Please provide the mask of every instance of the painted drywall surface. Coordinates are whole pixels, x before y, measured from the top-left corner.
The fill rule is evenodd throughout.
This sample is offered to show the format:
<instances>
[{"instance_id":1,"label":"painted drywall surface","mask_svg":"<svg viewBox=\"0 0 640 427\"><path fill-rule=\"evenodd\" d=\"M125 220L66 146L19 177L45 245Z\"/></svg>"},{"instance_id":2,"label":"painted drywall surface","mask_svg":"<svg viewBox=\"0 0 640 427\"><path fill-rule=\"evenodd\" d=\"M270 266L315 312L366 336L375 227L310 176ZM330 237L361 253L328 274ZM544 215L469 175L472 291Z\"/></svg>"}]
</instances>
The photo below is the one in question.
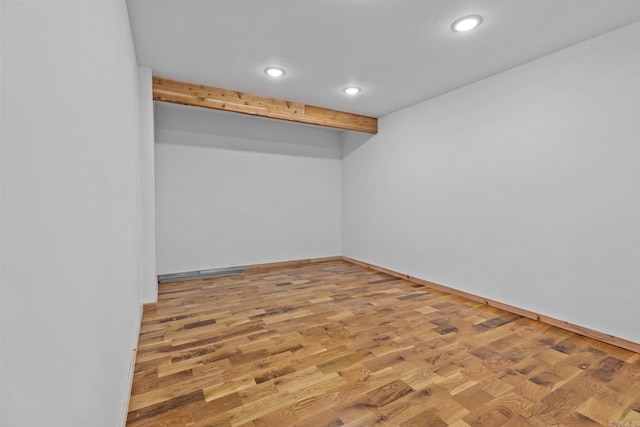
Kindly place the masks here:
<instances>
[{"instance_id":1,"label":"painted drywall surface","mask_svg":"<svg viewBox=\"0 0 640 427\"><path fill-rule=\"evenodd\" d=\"M141 268L141 302L146 303L157 302L157 280L155 264L156 260L155 249L155 197L154 144L154 125L152 87L152 74L151 69L139 66L138 73L139 103L140 153L140 200Z\"/></svg>"},{"instance_id":2,"label":"painted drywall surface","mask_svg":"<svg viewBox=\"0 0 640 427\"><path fill-rule=\"evenodd\" d=\"M375 136L375 135L360 132L352 131L343 131L341 134L341 158L348 156L352 152Z\"/></svg>"},{"instance_id":3,"label":"painted drywall surface","mask_svg":"<svg viewBox=\"0 0 640 427\"><path fill-rule=\"evenodd\" d=\"M0 0L0 130L3 129L2 110L2 104L1 100L3 99L2 84L2 18L2 3ZM2 306L1 302L2 298L2 227L0 227L0 323L2 320ZM0 385L3 381L2 376L2 353L2 338L1 323L0 326ZM1 386L0 387L0 423L3 418L2 414L3 410ZM2 222L2 208L1 185L0 188L0 225ZM2 132L0 132L0 159L2 158ZM2 162L0 161L0 178L2 175L2 168L1 166Z\"/></svg>"},{"instance_id":4,"label":"painted drywall surface","mask_svg":"<svg viewBox=\"0 0 640 427\"><path fill-rule=\"evenodd\" d=\"M132 352L136 345L136 325L139 320L139 214L136 201L138 186L138 108L137 67L125 1L77 2L47 1L39 2L3 2L2 17L2 221L2 413L1 426L110 427L121 425L129 392L127 385Z\"/></svg>"},{"instance_id":5,"label":"painted drywall surface","mask_svg":"<svg viewBox=\"0 0 640 427\"><path fill-rule=\"evenodd\" d=\"M242 151L338 159L342 157L341 142L342 132L329 128L295 123L222 111L159 102L155 102L156 141L173 144L221 148Z\"/></svg>"},{"instance_id":6,"label":"painted drywall surface","mask_svg":"<svg viewBox=\"0 0 640 427\"><path fill-rule=\"evenodd\" d=\"M159 274L271 262L340 255L341 160L196 146L156 143L157 270ZM162 133L164 138L184 139L191 136L175 132L170 134ZM217 139L214 135L202 135L198 138ZM227 137L221 137L224 143L228 142Z\"/></svg>"},{"instance_id":7,"label":"painted drywall surface","mask_svg":"<svg viewBox=\"0 0 640 427\"><path fill-rule=\"evenodd\" d=\"M380 133L343 159L343 255L348 256L635 341L640 342L639 322L640 232L640 169L637 162L640 157L640 24L634 24L380 119Z\"/></svg>"}]
</instances>

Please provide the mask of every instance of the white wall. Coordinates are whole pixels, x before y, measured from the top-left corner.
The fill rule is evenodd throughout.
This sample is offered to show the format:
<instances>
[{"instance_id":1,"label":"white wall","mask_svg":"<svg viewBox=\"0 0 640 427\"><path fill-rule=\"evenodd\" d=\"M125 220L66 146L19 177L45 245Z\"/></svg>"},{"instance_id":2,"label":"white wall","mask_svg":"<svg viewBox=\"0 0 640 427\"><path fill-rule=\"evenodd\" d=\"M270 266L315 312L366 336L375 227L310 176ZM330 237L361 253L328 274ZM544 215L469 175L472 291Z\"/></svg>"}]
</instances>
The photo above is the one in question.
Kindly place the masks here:
<instances>
[{"instance_id":1,"label":"white wall","mask_svg":"<svg viewBox=\"0 0 640 427\"><path fill-rule=\"evenodd\" d=\"M343 255L348 256L635 341L640 342L638 300L640 296L640 201L638 161L640 154L640 22L380 119L380 133L343 159Z\"/></svg>"},{"instance_id":2,"label":"white wall","mask_svg":"<svg viewBox=\"0 0 640 427\"><path fill-rule=\"evenodd\" d=\"M138 140L137 68L125 1L74 2L62 1L2 2L2 157L1 161L2 239L2 385L2 426L114 427L122 422L129 391L127 387L132 351L137 342L136 327L139 321L139 215L137 203L139 155Z\"/></svg>"},{"instance_id":3,"label":"white wall","mask_svg":"<svg viewBox=\"0 0 640 427\"><path fill-rule=\"evenodd\" d=\"M156 157L157 269L160 274L233 266L340 255L341 172L339 134L296 125L260 120L252 133L254 118L213 114L204 110L208 124L217 120L219 135L156 129ZM155 106L160 126L177 118ZM313 144L314 140L323 138L324 146ZM293 136L309 140L295 142ZM197 130L200 122L190 124ZM236 136L227 135L229 128Z\"/></svg>"},{"instance_id":4,"label":"white wall","mask_svg":"<svg viewBox=\"0 0 640 427\"><path fill-rule=\"evenodd\" d=\"M139 67L138 72L139 104L140 189L140 226L141 244L140 248L141 296L142 303L151 303L157 301L157 289L155 235L155 197L154 144L154 124L152 86L152 72L150 68Z\"/></svg>"},{"instance_id":5,"label":"white wall","mask_svg":"<svg viewBox=\"0 0 640 427\"><path fill-rule=\"evenodd\" d=\"M2 227L0 226L0 384L3 383L2 373L3 369L2 356L3 353L2 348L2 327L1 323L3 318L2 313L2 276ZM0 1L0 129L3 129L2 100L3 99L2 84L2 33L3 35L2 26L2 1ZM2 154L2 132L0 131L0 177L2 176L2 168L1 164ZM3 413L2 393L0 385L0 424L3 419L2 411ZM1 185L0 188L0 224L2 223L2 208Z\"/></svg>"}]
</instances>

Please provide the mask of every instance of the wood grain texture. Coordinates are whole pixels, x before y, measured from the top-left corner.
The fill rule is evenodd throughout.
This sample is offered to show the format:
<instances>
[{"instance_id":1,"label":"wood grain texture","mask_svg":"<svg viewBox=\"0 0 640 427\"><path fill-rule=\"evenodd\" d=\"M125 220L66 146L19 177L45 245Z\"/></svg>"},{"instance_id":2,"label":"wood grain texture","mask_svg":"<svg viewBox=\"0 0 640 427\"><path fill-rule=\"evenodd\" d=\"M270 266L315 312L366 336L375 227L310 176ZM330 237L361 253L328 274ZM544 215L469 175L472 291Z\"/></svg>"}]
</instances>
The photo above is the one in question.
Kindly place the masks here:
<instances>
[{"instance_id":1,"label":"wood grain texture","mask_svg":"<svg viewBox=\"0 0 640 427\"><path fill-rule=\"evenodd\" d=\"M463 426L640 425L640 355L534 320L341 260L250 270L245 275L160 285L157 308L144 311L127 424L133 426Z\"/></svg>"},{"instance_id":2,"label":"wood grain texture","mask_svg":"<svg viewBox=\"0 0 640 427\"><path fill-rule=\"evenodd\" d=\"M377 133L377 119L375 118L287 101L264 97L208 86L194 84L153 76L153 100L239 113L283 120L375 134Z\"/></svg>"},{"instance_id":3,"label":"wood grain texture","mask_svg":"<svg viewBox=\"0 0 640 427\"><path fill-rule=\"evenodd\" d=\"M157 309L157 302L152 302L154 303L147 303L143 304L143 311L152 311Z\"/></svg>"},{"instance_id":4,"label":"wood grain texture","mask_svg":"<svg viewBox=\"0 0 640 427\"><path fill-rule=\"evenodd\" d=\"M343 260L408 280L412 282L478 302L525 317L532 319L591 338L635 352L640 354L640 344L581 326L514 306L486 298L422 279L347 257L342 257Z\"/></svg>"}]
</instances>

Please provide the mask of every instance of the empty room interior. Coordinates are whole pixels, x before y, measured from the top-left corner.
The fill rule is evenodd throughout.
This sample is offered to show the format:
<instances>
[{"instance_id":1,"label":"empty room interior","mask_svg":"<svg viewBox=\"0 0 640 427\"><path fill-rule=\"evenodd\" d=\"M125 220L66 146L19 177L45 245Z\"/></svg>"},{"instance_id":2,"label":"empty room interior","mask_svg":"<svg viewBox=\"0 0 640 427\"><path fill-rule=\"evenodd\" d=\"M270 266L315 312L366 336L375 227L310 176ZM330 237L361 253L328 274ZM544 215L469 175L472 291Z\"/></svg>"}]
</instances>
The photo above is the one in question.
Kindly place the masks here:
<instances>
[{"instance_id":1,"label":"empty room interior","mask_svg":"<svg viewBox=\"0 0 640 427\"><path fill-rule=\"evenodd\" d=\"M640 426L640 2L636 0L399 0L219 0L1 1L0 6L0 183L0 425L5 427L312 426L617 426Z\"/></svg>"}]
</instances>

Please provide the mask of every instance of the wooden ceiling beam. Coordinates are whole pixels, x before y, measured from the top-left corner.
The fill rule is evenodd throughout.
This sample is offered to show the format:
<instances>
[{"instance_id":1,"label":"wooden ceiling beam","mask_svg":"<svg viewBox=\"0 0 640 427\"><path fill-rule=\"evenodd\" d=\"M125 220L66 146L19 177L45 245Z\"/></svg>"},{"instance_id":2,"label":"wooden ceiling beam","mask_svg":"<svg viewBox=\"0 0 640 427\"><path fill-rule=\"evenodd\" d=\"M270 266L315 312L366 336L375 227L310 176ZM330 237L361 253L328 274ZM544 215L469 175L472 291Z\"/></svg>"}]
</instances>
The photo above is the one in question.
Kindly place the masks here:
<instances>
[{"instance_id":1,"label":"wooden ceiling beam","mask_svg":"<svg viewBox=\"0 0 640 427\"><path fill-rule=\"evenodd\" d=\"M377 133L377 118L370 117L307 105L299 103L268 98L207 86L182 82L153 76L153 100L159 101L206 108L233 112L283 120L375 134Z\"/></svg>"}]
</instances>

